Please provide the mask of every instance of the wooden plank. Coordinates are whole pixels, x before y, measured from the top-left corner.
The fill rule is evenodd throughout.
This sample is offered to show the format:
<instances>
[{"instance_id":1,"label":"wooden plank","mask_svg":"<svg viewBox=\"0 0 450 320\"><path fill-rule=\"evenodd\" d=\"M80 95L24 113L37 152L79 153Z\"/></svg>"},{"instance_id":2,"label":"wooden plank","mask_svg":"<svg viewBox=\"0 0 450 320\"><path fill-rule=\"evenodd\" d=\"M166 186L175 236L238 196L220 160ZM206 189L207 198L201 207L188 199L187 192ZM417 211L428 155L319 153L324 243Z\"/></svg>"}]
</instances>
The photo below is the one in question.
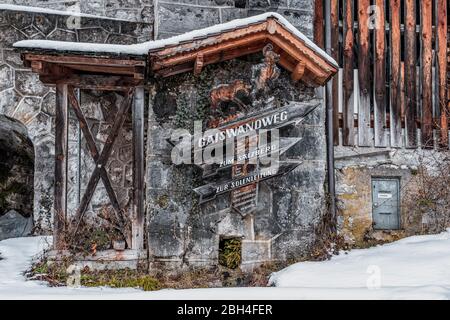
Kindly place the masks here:
<instances>
[{"instance_id":1,"label":"wooden plank","mask_svg":"<svg viewBox=\"0 0 450 320\"><path fill-rule=\"evenodd\" d=\"M354 48L354 37L353 28L354 24L353 9L353 0L344 0L344 10L343 12L344 16L343 31L344 50L343 73L343 128L342 132L343 140L343 145L348 146L354 146L355 142L354 131L354 69L353 64L354 56L353 52Z\"/></svg>"},{"instance_id":2,"label":"wooden plank","mask_svg":"<svg viewBox=\"0 0 450 320\"><path fill-rule=\"evenodd\" d=\"M422 138L422 148L433 148L434 145L433 140L433 126L432 122L433 116L432 93L432 0L421 0L421 70L422 92L422 124L421 128Z\"/></svg>"},{"instance_id":3,"label":"wooden plank","mask_svg":"<svg viewBox=\"0 0 450 320\"><path fill-rule=\"evenodd\" d=\"M374 34L375 47L374 86L375 93L374 102L374 119L375 123L374 132L374 145L377 147L384 147L387 145L386 140L386 134L385 130L386 126L386 90L385 86L386 78L385 73L386 69L385 42L385 0L376 0L376 4L378 12L376 19L376 22Z\"/></svg>"},{"instance_id":4,"label":"wooden plank","mask_svg":"<svg viewBox=\"0 0 450 320\"><path fill-rule=\"evenodd\" d=\"M405 129L405 147L409 148L413 148L417 147L417 141L416 118L417 114L416 87L416 14L416 4L415 0L405 0L405 19L406 23L405 28L405 56L404 60L405 70L405 122L406 120Z\"/></svg>"},{"instance_id":5,"label":"wooden plank","mask_svg":"<svg viewBox=\"0 0 450 320\"><path fill-rule=\"evenodd\" d=\"M323 0L315 0L314 3L314 40L317 45L321 48L323 49L324 47L324 11Z\"/></svg>"},{"instance_id":6,"label":"wooden plank","mask_svg":"<svg viewBox=\"0 0 450 320\"><path fill-rule=\"evenodd\" d=\"M98 90L115 91L128 91L132 87L139 85L142 81L142 80L131 78L133 77L117 76L110 76L88 75L72 75L68 76L63 74L56 76L51 75L49 76L40 76L40 80L44 83L49 84L55 83L57 82L64 83L71 86L82 89Z\"/></svg>"},{"instance_id":7,"label":"wooden plank","mask_svg":"<svg viewBox=\"0 0 450 320\"><path fill-rule=\"evenodd\" d=\"M339 61L339 0L331 0L331 51L331 56L335 61ZM339 83L338 72L332 77L332 90L331 94L332 96L333 118L333 139L334 145L339 145L339 124L338 120L339 112L339 97L338 93L339 89Z\"/></svg>"},{"instance_id":8,"label":"wooden plank","mask_svg":"<svg viewBox=\"0 0 450 320\"><path fill-rule=\"evenodd\" d=\"M302 61L300 61L292 72L291 77L293 81L298 81L303 77L305 70L305 68L306 64Z\"/></svg>"},{"instance_id":9,"label":"wooden plank","mask_svg":"<svg viewBox=\"0 0 450 320\"><path fill-rule=\"evenodd\" d=\"M370 4L370 0L360 0L358 3L358 25L359 29L358 36L358 64L359 94L358 117L359 121L358 134L358 142L359 146L371 146L370 122L371 102L370 93L371 95L370 84L370 72L369 39L369 14L368 12Z\"/></svg>"},{"instance_id":10,"label":"wooden plank","mask_svg":"<svg viewBox=\"0 0 450 320\"><path fill-rule=\"evenodd\" d=\"M114 143L125 120L132 98L132 90L129 90L121 104L112 127L111 128L107 139L102 150L87 186L74 220L75 227L72 236L76 234L81 221L93 195L99 180L101 168L105 166L113 149Z\"/></svg>"},{"instance_id":11,"label":"wooden plank","mask_svg":"<svg viewBox=\"0 0 450 320\"><path fill-rule=\"evenodd\" d=\"M390 0L390 7L390 52L390 141L391 147L397 148L401 148L403 144L402 141L401 98L402 96L400 74L401 66L401 54L400 56L401 44L400 13L401 7L400 0Z\"/></svg>"},{"instance_id":12,"label":"wooden plank","mask_svg":"<svg viewBox=\"0 0 450 320\"><path fill-rule=\"evenodd\" d=\"M53 63L58 64L63 64L67 63L74 64L91 65L114 66L145 66L146 63L145 60L121 59L111 58L105 58L94 56L89 57L77 55L49 55L43 54L25 53L24 58L29 61L35 60Z\"/></svg>"},{"instance_id":13,"label":"wooden plank","mask_svg":"<svg viewBox=\"0 0 450 320\"><path fill-rule=\"evenodd\" d=\"M450 112L447 102L447 70L448 63L447 59L450 58L448 51L447 18L447 0L437 0L436 6L437 8L437 15L436 13L437 21L436 49L437 71L437 92L439 104L440 118L440 133L439 144L441 148L449 148L448 133L448 124Z\"/></svg>"},{"instance_id":14,"label":"wooden plank","mask_svg":"<svg viewBox=\"0 0 450 320\"><path fill-rule=\"evenodd\" d=\"M71 86L68 91L68 95L70 103L79 122L79 124L85 138L87 147L95 163L98 161L99 153L94 139L87 122L82 111L74 92L74 90ZM100 176L112 205L117 214L120 214L121 210L117 197L105 168L101 166L100 171Z\"/></svg>"},{"instance_id":15,"label":"wooden plank","mask_svg":"<svg viewBox=\"0 0 450 320\"><path fill-rule=\"evenodd\" d=\"M204 64L204 55L203 53L199 53L196 58L194 66L194 75L198 76L201 72Z\"/></svg>"},{"instance_id":16,"label":"wooden plank","mask_svg":"<svg viewBox=\"0 0 450 320\"><path fill-rule=\"evenodd\" d=\"M53 245L55 249L60 250L64 248L65 241L64 238L64 234L67 217L67 182L68 168L67 164L68 152L68 125L67 94L67 85L63 84L57 84L56 89L55 127L55 172L54 195L54 226L53 224L54 238Z\"/></svg>"},{"instance_id":17,"label":"wooden plank","mask_svg":"<svg viewBox=\"0 0 450 320\"><path fill-rule=\"evenodd\" d=\"M144 95L144 87L136 87L134 95L134 99L132 109L133 145L133 207L134 207L132 227L132 249L143 249L144 243L144 217L145 213L144 202L144 175L145 177L144 166L145 162L144 155L144 106L145 102Z\"/></svg>"}]
</instances>

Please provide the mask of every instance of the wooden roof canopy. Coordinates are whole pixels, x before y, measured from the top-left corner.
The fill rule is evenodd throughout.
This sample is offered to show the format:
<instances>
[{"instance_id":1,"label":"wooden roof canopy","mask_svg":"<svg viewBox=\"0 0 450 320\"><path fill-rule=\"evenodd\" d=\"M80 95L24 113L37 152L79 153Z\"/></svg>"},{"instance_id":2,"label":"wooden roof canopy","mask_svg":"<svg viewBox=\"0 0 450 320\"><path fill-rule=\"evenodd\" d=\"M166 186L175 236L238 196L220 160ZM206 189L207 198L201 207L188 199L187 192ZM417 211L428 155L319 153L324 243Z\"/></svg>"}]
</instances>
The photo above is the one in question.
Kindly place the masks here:
<instances>
[{"instance_id":1,"label":"wooden roof canopy","mask_svg":"<svg viewBox=\"0 0 450 320\"><path fill-rule=\"evenodd\" d=\"M276 53L280 55L278 64L289 71L294 81L301 81L315 87L324 85L338 70L337 64L325 53L307 39L278 14L264 14L264 19L242 19L243 23L238 24L234 27L221 29L212 27L188 33L174 38L127 46L114 46L126 49L113 51L114 45L90 44L85 50L80 43L62 43L61 47L48 45L48 41L36 40L27 40L17 44L21 51L24 64L40 75L41 82L51 85L59 81L71 81L78 87L83 88L118 90L144 83L152 78L165 77L186 72L192 72L197 75L201 72L204 66L240 57L261 51L267 44L271 43ZM142 46L142 55L125 48ZM95 78L107 76L105 83L99 88L100 82Z\"/></svg>"},{"instance_id":2,"label":"wooden roof canopy","mask_svg":"<svg viewBox=\"0 0 450 320\"><path fill-rule=\"evenodd\" d=\"M280 54L279 64L292 73L292 78L295 82L301 79L308 84L314 86L320 86L325 84L338 70L337 66L328 59L309 46L295 35L275 18L271 17L264 21L235 30L231 30L174 46L148 52L149 56L152 74L165 77L180 73L193 71L195 75L199 74L204 66L232 59L261 51L268 42L272 44L276 53Z\"/></svg>"}]
</instances>

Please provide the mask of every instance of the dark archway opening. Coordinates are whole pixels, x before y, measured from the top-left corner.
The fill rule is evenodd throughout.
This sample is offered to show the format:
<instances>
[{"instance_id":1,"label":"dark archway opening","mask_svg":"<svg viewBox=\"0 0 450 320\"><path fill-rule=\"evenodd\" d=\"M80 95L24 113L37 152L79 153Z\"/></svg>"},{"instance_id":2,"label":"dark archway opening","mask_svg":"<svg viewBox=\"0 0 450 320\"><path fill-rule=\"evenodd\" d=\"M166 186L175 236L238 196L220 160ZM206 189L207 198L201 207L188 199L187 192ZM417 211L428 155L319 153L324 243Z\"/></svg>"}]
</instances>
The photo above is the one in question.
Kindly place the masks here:
<instances>
[{"instance_id":1,"label":"dark archway opening","mask_svg":"<svg viewBox=\"0 0 450 320\"><path fill-rule=\"evenodd\" d=\"M33 225L33 207L34 185L34 149L33 144L28 135L27 129L23 124L16 120L0 114L0 240L8 238L24 236L28 235L32 231Z\"/></svg>"}]
</instances>

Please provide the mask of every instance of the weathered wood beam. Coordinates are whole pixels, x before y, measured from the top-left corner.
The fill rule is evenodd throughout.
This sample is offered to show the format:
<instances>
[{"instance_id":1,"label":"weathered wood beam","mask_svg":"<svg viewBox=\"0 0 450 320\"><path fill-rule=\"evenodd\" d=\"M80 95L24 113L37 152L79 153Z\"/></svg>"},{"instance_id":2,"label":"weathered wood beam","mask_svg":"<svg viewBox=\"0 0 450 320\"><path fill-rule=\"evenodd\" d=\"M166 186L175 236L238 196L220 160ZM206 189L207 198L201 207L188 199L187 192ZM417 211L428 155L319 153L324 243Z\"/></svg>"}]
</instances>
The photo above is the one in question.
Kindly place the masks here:
<instances>
[{"instance_id":1,"label":"weathered wood beam","mask_svg":"<svg viewBox=\"0 0 450 320\"><path fill-rule=\"evenodd\" d=\"M88 125L86 118L85 118L74 92L74 90L71 86L68 91L68 95L70 103L79 122L80 129L81 129L85 138L87 147L95 163L98 161L99 153L95 141L91 132ZM113 207L117 214L121 214L121 209L117 197L105 168L101 166L100 171L100 175L109 198Z\"/></svg>"},{"instance_id":2,"label":"weathered wood beam","mask_svg":"<svg viewBox=\"0 0 450 320\"><path fill-rule=\"evenodd\" d=\"M212 37L206 37L201 39L197 39L192 42L185 43L172 46L162 50L155 49L156 52L150 52L150 55L156 58L164 59L184 53L187 51L191 51L194 56L196 49L201 48L210 47L212 43L217 43L218 45L229 42L239 39L244 38L249 38L248 35L252 35L260 33L265 33L267 30L267 22L262 22L257 24L237 29L222 33ZM193 58L189 59L192 60Z\"/></svg>"},{"instance_id":3,"label":"weathered wood beam","mask_svg":"<svg viewBox=\"0 0 450 320\"><path fill-rule=\"evenodd\" d=\"M82 89L100 90L115 91L127 91L131 88L136 86L142 83L142 80L135 79L130 77L118 76L110 76L88 75L79 75L75 74L67 77L53 76L40 76L41 81L47 84L52 84L57 82L64 83L71 86Z\"/></svg>"},{"instance_id":4,"label":"weathered wood beam","mask_svg":"<svg viewBox=\"0 0 450 320\"><path fill-rule=\"evenodd\" d=\"M432 120L433 116L432 93L432 57L433 53L432 46L432 0L421 0L421 22L421 64L420 71L421 69L422 109L421 144L423 148L433 148L434 144L433 137L433 127Z\"/></svg>"},{"instance_id":5,"label":"weathered wood beam","mask_svg":"<svg viewBox=\"0 0 450 320\"><path fill-rule=\"evenodd\" d=\"M313 23L314 27L314 41L319 47L323 49L324 47L324 1L322 0L314 0L314 19Z\"/></svg>"},{"instance_id":6,"label":"weathered wood beam","mask_svg":"<svg viewBox=\"0 0 450 320\"><path fill-rule=\"evenodd\" d=\"M315 62L311 60L311 57L299 53L298 49L294 47L290 44L282 40L275 36L269 36L270 41L279 47L292 57L298 61L303 60L306 64L306 68L317 75L316 78L319 79L323 78L327 79L330 75L325 70L318 66ZM321 84L317 83L316 86Z\"/></svg>"},{"instance_id":7,"label":"weathered wood beam","mask_svg":"<svg viewBox=\"0 0 450 320\"><path fill-rule=\"evenodd\" d=\"M259 42L267 38L267 32L259 32L261 33L254 34L241 39L221 43L211 46L206 49L200 50L204 56L214 55L216 53L223 51L223 52L237 48L250 45L254 42ZM198 49L197 51L184 53L171 57L163 58L159 58L156 56L152 57L154 58L151 66L154 71L176 65L185 63L190 61L193 62L196 58L198 53Z\"/></svg>"},{"instance_id":8,"label":"weathered wood beam","mask_svg":"<svg viewBox=\"0 0 450 320\"><path fill-rule=\"evenodd\" d=\"M344 1L343 16L344 14L343 34L343 88L343 103L342 110L343 108L342 144L345 146L355 146L354 123L354 45L354 34L353 30L354 26L354 18L353 14L354 10L353 1L348 0Z\"/></svg>"},{"instance_id":9,"label":"weathered wood beam","mask_svg":"<svg viewBox=\"0 0 450 320\"><path fill-rule=\"evenodd\" d=\"M331 56L335 61L339 61L339 0L331 0L330 16L331 28ZM334 145L338 145L339 143L338 112L339 114L339 85L338 72L332 78L331 96L332 100L333 116L333 141Z\"/></svg>"},{"instance_id":10,"label":"weathered wood beam","mask_svg":"<svg viewBox=\"0 0 450 320\"><path fill-rule=\"evenodd\" d=\"M390 143L391 147L398 148L402 147L403 144L402 139L402 120L401 116L402 108L401 100L402 96L401 85L401 69L402 65L401 60L401 31L400 27L401 11L401 7L400 0L392 0L390 3L390 22L391 30L389 51L390 51L390 105L390 116L389 120L391 124L390 129Z\"/></svg>"},{"instance_id":11,"label":"weathered wood beam","mask_svg":"<svg viewBox=\"0 0 450 320\"><path fill-rule=\"evenodd\" d=\"M306 64L304 61L300 61L296 66L291 75L292 80L296 82L297 81L298 81L303 77L305 70Z\"/></svg>"},{"instance_id":12,"label":"weathered wood beam","mask_svg":"<svg viewBox=\"0 0 450 320\"><path fill-rule=\"evenodd\" d=\"M137 67L131 66L113 66L115 67L107 66L90 65L72 64L64 64L65 67L75 70L90 72L95 73L100 73L116 75L123 75L134 76L136 72Z\"/></svg>"},{"instance_id":13,"label":"weathered wood beam","mask_svg":"<svg viewBox=\"0 0 450 320\"><path fill-rule=\"evenodd\" d=\"M204 54L200 52L199 54L198 52L196 59L195 58L194 71L194 75L197 76L201 73L204 63Z\"/></svg>"},{"instance_id":14,"label":"weathered wood beam","mask_svg":"<svg viewBox=\"0 0 450 320\"><path fill-rule=\"evenodd\" d=\"M448 122L450 118L450 106L447 106L447 92L449 89L447 86L447 66L448 62L447 59L450 59L450 54L447 47L449 41L447 32L448 28L447 23L448 0L437 0L436 6L437 10L436 18L437 22L436 46L437 74L437 94L439 103L440 121L440 127L439 144L441 148L448 148L449 144L448 137Z\"/></svg>"},{"instance_id":15,"label":"weathered wood beam","mask_svg":"<svg viewBox=\"0 0 450 320\"><path fill-rule=\"evenodd\" d=\"M72 237L75 235L83 218L85 212L91 200L99 180L101 168L105 166L112 152L115 141L122 127L132 100L132 94L134 90L130 89L127 93L119 108L115 119L101 153L97 160L92 174L74 219L74 227Z\"/></svg>"},{"instance_id":16,"label":"weathered wood beam","mask_svg":"<svg viewBox=\"0 0 450 320\"><path fill-rule=\"evenodd\" d=\"M132 120L133 142L133 205L132 236L132 249L141 250L144 246L144 218L145 214L144 199L144 181L145 171L144 166L145 162L144 143L144 110L145 106L144 87L137 87L135 90L132 108Z\"/></svg>"},{"instance_id":17,"label":"weathered wood beam","mask_svg":"<svg viewBox=\"0 0 450 320\"><path fill-rule=\"evenodd\" d=\"M272 41L275 37L276 38L283 42L292 46L303 56L307 57L307 61L311 61L314 65L318 67L326 73L335 73L338 71L336 67L330 64L327 60L316 53L312 48L308 47L305 43L293 36L291 32L287 30L277 21L277 27L275 35L269 35L269 37Z\"/></svg>"},{"instance_id":18,"label":"weathered wood beam","mask_svg":"<svg viewBox=\"0 0 450 320\"><path fill-rule=\"evenodd\" d=\"M95 56L90 57L74 55L51 55L28 53L24 53L24 59L30 61L34 60L53 63L58 64L76 64L89 65L116 66L145 66L145 60L119 59L111 58L93 57Z\"/></svg>"},{"instance_id":19,"label":"weathered wood beam","mask_svg":"<svg viewBox=\"0 0 450 320\"><path fill-rule=\"evenodd\" d=\"M385 33L385 0L376 0L376 5L379 11L376 18L375 27L375 34L374 38L375 44L374 88L374 116L375 120L374 135L374 145L377 147L386 147L386 139L387 135L385 130L386 126L386 76L385 74L386 70L386 56Z\"/></svg>"},{"instance_id":20,"label":"weathered wood beam","mask_svg":"<svg viewBox=\"0 0 450 320\"><path fill-rule=\"evenodd\" d=\"M405 147L410 148L415 148L417 145L417 132L416 128L417 108L417 102L416 79L417 75L416 66L417 61L416 46L416 0L405 0L405 8L404 12L405 20L405 54L404 63L405 71L404 69L405 103L405 112L406 120L405 133L406 143Z\"/></svg>"},{"instance_id":21,"label":"weathered wood beam","mask_svg":"<svg viewBox=\"0 0 450 320\"><path fill-rule=\"evenodd\" d=\"M68 159L68 117L67 102L68 88L66 84L57 84L56 89L55 127L55 172L54 195L54 223L53 228L54 236L53 245L55 249L59 250L64 249L65 244L64 233L66 228L67 212L67 185L68 167L67 163Z\"/></svg>"},{"instance_id":22,"label":"weathered wood beam","mask_svg":"<svg viewBox=\"0 0 450 320\"><path fill-rule=\"evenodd\" d=\"M359 70L358 74L359 82L359 96L358 117L359 121L358 132L358 142L359 146L371 146L370 114L371 110L371 98L370 75L369 33L369 16L368 9L370 5L370 0L360 0L358 3L358 24L359 28L358 37L358 66Z\"/></svg>"}]
</instances>

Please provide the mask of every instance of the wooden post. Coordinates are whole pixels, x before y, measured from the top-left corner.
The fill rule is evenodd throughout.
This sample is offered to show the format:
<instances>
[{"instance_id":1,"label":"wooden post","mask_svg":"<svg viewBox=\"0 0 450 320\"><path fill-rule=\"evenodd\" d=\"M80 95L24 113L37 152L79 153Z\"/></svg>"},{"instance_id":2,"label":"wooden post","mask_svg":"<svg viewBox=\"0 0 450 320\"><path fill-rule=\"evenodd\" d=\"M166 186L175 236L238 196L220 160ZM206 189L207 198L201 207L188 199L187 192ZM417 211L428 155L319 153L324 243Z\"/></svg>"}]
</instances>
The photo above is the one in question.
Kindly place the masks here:
<instances>
[{"instance_id":1,"label":"wooden post","mask_svg":"<svg viewBox=\"0 0 450 320\"><path fill-rule=\"evenodd\" d=\"M144 236L144 214L145 210L144 205L144 174L145 176L144 165L145 161L144 156L144 106L145 102L144 95L144 87L136 87L134 95L134 99L132 107L133 154L133 211L132 234L132 249L143 250Z\"/></svg>"},{"instance_id":2,"label":"wooden post","mask_svg":"<svg viewBox=\"0 0 450 320\"><path fill-rule=\"evenodd\" d=\"M56 87L55 134L55 166L54 201L54 224L53 228L54 236L54 240L53 245L55 250L60 250L64 249L64 234L67 217L67 172L68 142L68 111L67 107L68 97L68 88L66 84L57 84Z\"/></svg>"}]
</instances>

